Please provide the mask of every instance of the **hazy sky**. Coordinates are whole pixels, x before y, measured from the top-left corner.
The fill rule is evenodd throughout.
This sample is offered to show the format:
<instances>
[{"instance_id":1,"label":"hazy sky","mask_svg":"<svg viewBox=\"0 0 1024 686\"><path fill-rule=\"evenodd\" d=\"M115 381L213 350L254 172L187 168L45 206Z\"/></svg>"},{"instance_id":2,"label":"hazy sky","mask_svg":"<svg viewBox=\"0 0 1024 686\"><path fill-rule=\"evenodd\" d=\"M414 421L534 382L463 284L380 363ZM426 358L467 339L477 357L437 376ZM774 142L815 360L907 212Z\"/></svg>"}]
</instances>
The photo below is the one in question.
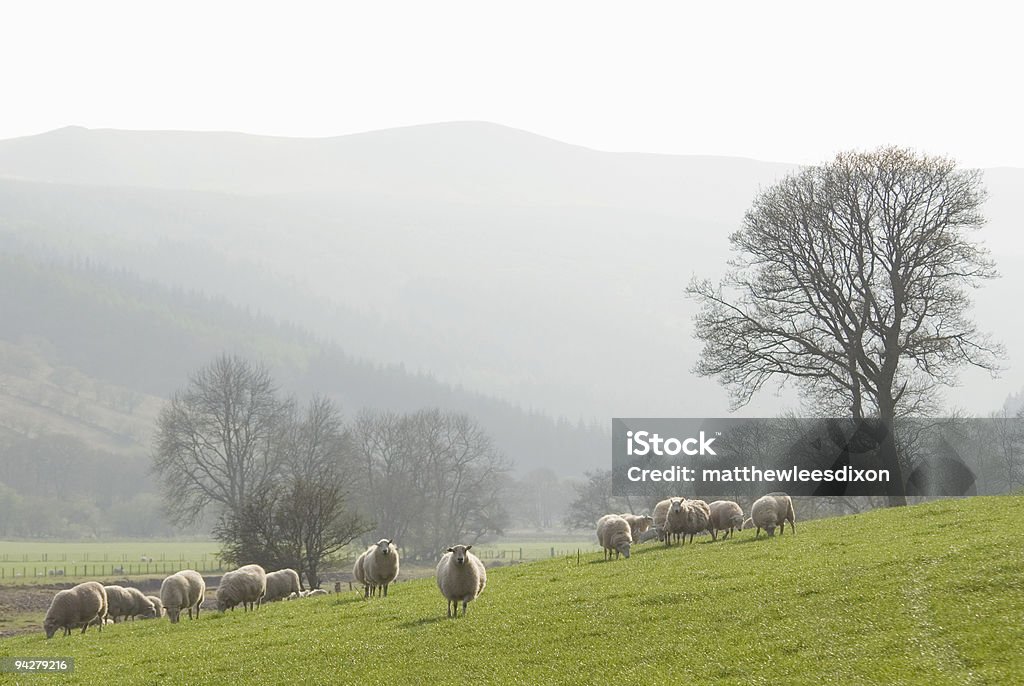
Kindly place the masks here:
<instances>
[{"instance_id":1,"label":"hazy sky","mask_svg":"<svg viewBox=\"0 0 1024 686\"><path fill-rule=\"evenodd\" d=\"M488 120L598 149L733 155L792 162L818 162L840 149L894 143L951 155L969 166L1023 166L1020 23L1011 3L988 4L771 2L635 3L566 2L342 3L155 3L132 2L5 2L0 10L0 138L32 134L70 124L113 128L227 130L295 136L330 136L380 128L450 120Z\"/></svg>"}]
</instances>

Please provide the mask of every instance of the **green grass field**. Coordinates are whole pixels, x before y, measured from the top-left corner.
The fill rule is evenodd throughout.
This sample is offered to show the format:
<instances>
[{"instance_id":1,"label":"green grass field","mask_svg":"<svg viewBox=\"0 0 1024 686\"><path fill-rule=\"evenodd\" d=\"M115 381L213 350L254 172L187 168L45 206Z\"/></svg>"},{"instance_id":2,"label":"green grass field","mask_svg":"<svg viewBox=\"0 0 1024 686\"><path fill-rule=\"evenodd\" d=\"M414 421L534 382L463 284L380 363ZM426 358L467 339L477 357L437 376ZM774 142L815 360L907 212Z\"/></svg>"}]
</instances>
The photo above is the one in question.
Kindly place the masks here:
<instances>
[{"instance_id":1,"label":"green grass field","mask_svg":"<svg viewBox=\"0 0 1024 686\"><path fill-rule=\"evenodd\" d=\"M219 563L217 556L219 544L209 541L130 540L126 541L78 542L0 541L0 584L40 583L43 577L52 582L54 577L47 577L47 570L62 569L69 579L77 576L83 578L113 575L109 570L115 567L131 568L131 576L146 575L146 565L139 560L144 555L154 559L148 568L150 575L161 575L168 569L173 572L182 567L182 562L188 562L206 569L215 569Z\"/></svg>"},{"instance_id":2,"label":"green grass field","mask_svg":"<svg viewBox=\"0 0 1024 686\"><path fill-rule=\"evenodd\" d=\"M0 640L0 656L75 658L75 683L445 683L581 683L662 684L687 680L702 684L912 684L943 685L1024 683L1024 551L1017 522L1024 511L1022 496L950 501L801 524L796 535L757 540L747 530L734 541L705 542L667 549L654 541L638 547L631 559L605 563L600 553L589 553L577 567L575 556L493 569L486 590L464 619L445 619L445 603L430 578L396 585L389 598L363 601L353 593L267 606L255 614L205 612L200 620L173 625L165 620L123 624L47 641L41 633Z\"/></svg>"}]
</instances>

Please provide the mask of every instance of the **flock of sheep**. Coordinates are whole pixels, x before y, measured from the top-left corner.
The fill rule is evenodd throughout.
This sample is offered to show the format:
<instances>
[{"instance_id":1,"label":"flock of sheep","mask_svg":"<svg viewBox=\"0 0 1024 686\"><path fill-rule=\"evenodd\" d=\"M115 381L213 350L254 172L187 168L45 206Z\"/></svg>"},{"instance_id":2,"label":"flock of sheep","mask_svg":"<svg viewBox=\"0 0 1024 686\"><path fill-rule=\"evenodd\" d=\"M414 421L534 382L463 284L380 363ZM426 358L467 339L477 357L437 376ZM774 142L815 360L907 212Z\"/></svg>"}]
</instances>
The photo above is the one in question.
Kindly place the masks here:
<instances>
[{"instance_id":1,"label":"flock of sheep","mask_svg":"<svg viewBox=\"0 0 1024 686\"><path fill-rule=\"evenodd\" d=\"M724 539L739 529L756 528L756 538L763 527L770 537L778 526L783 534L787 521L795 534L795 514L792 500L786 493L771 493L760 498L752 506L749 519L745 519L741 507L733 501L720 500L710 503L678 497L668 498L657 504L652 515L610 514L601 517L597 524L597 536L606 560L621 554L629 558L631 545L658 538L668 545L706 531L716 540L721 530ZM181 611L187 611L190 619L197 618L206 593L205 580L195 570L182 570L163 579L159 596L147 596L137 589L88 581L58 592L54 598L44 620L45 633L49 639L61 628L67 636L75 627L85 632L90 625L101 627L107 621L167 616L172 623L179 623ZM247 611L256 609L265 602L327 593L322 590L302 591L298 574L290 568L268 573L260 565L250 564L224 574L216 591L217 608L222 612L240 605ZM486 586L486 569L478 557L470 552L472 545L455 545L441 557L435 572L438 588L447 601L447 617L458 616L458 604L462 603L462 616L466 614L467 604L478 597ZM399 552L392 540L382 539L361 554L353 565L353 578L364 587L364 597L387 596L389 585L396 581L399 571Z\"/></svg>"},{"instance_id":2,"label":"flock of sheep","mask_svg":"<svg viewBox=\"0 0 1024 686\"><path fill-rule=\"evenodd\" d=\"M54 597L44 620L44 628L47 638L52 638L58 629L63 629L66 636L79 627L83 633L95 624L101 630L104 623L130 619L167 616L171 623L178 623L182 612L187 611L190 619L197 618L206 595L206 585L202 576L194 570L182 570L163 579L159 596L147 596L137 589L88 581L58 592ZM223 612L241 605L246 610L256 610L264 602L326 594L321 588L302 592L298 574L290 568L268 573L259 565L252 564L224 573L216 590L217 609ZM469 551L472 546L459 545L448 549L439 562L436 571L437 585L448 602L448 617L452 616L453 604L457 617L459 601L465 616L467 603L479 596L486 583L486 571L481 561ZM386 597L389 585L396 581L399 571L399 553L391 540L383 539L372 545L357 558L353 570L354 579L364 586L364 598L378 594Z\"/></svg>"},{"instance_id":3,"label":"flock of sheep","mask_svg":"<svg viewBox=\"0 0 1024 686\"><path fill-rule=\"evenodd\" d=\"M745 519L741 508L735 501L719 500L709 504L702 500L690 500L680 497L669 498L658 502L652 515L606 514L597 521L597 538L603 549L605 559L611 559L613 552L617 560L620 554L629 559L631 545L656 538L670 545L673 540L685 542L687 534L691 543L695 535L707 531L715 541L719 532L724 531L723 540L739 529L756 528L755 538L763 528L769 536L773 536L777 526L783 534L787 521L795 534L795 513L792 500L786 493L776 492L765 495L753 503L749 518Z\"/></svg>"}]
</instances>

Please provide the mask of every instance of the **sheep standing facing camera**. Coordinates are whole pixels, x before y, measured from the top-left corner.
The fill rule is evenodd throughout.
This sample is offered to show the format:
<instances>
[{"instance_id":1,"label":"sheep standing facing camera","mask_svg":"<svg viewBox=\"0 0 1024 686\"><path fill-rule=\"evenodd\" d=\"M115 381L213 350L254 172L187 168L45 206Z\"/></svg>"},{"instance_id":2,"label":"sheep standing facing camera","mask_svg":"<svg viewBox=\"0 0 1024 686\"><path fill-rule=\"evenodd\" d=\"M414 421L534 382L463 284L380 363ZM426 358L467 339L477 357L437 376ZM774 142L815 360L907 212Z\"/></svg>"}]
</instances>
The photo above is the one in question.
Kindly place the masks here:
<instances>
[{"instance_id":1,"label":"sheep standing facing camera","mask_svg":"<svg viewBox=\"0 0 1024 686\"><path fill-rule=\"evenodd\" d=\"M388 593L388 586L395 581L399 573L399 552L390 539L382 539L370 547L364 554L363 565L364 583L368 583L367 589L373 588L385 598Z\"/></svg>"},{"instance_id":2,"label":"sheep standing facing camera","mask_svg":"<svg viewBox=\"0 0 1024 686\"><path fill-rule=\"evenodd\" d=\"M447 617L454 617L458 616L458 603L462 602L462 615L465 616L468 603L480 596L486 585L486 570L480 559L468 551L473 545L457 545L448 549L439 562L436 569L436 578L438 587L447 600Z\"/></svg>"}]
</instances>

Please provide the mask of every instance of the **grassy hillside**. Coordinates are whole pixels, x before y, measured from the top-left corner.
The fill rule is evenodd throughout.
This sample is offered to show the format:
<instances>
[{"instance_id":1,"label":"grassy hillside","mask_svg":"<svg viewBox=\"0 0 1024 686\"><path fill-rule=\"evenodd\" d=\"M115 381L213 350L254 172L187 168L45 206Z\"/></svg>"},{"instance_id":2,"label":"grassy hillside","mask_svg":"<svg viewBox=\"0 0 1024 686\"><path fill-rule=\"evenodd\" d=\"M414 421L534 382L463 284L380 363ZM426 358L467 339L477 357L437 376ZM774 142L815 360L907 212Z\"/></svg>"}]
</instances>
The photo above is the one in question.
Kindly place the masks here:
<instances>
[{"instance_id":1,"label":"grassy hillside","mask_svg":"<svg viewBox=\"0 0 1024 686\"><path fill-rule=\"evenodd\" d=\"M39 634L0 641L0 656L70 656L76 658L75 682L304 683L438 683L455 679L468 683L656 683L689 678L703 684L1004 684L1024 679L1024 553L1017 527L1024 496L951 501L798 525L798 535L755 541L748 530L736 540L670 548L645 543L630 559L604 564L599 554L568 558L490 570L488 587L465 619L446 620L443 600L430 579L397 585L388 599L365 602L351 594L270 606L254 615L209 613L192 623L142 622L48 641Z\"/></svg>"}]
</instances>

